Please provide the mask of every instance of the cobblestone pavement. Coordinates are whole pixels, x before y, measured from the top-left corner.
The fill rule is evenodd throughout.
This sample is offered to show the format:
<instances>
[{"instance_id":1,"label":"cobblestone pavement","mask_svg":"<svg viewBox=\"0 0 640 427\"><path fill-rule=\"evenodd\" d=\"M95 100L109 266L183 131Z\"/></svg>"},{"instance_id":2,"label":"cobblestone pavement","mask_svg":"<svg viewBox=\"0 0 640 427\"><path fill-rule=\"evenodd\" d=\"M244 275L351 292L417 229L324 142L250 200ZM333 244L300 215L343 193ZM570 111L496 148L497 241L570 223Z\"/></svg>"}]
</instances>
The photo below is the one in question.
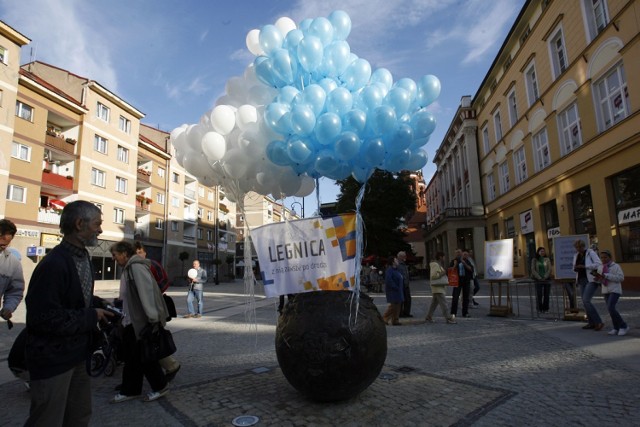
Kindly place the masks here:
<instances>
[{"instance_id":1,"label":"cobblestone pavement","mask_svg":"<svg viewBox=\"0 0 640 427\"><path fill-rule=\"evenodd\" d=\"M412 284L414 319L402 319L404 326L388 327L388 354L381 375L369 388L350 400L336 403L318 403L307 400L289 385L278 367L274 346L277 301L257 296L252 308L248 305L241 282L207 286L205 290L205 315L200 319L174 319L169 324L179 349L176 356L183 365L166 398L150 403L135 400L113 405L107 403L120 379L121 368L111 377L99 377L93 381L94 413L91 426L231 426L234 418L244 414L259 417L258 426L545 426L615 426L638 425L640 418L640 328L640 294L625 294L617 306L632 328L626 337L607 336L608 327L601 331L581 330L582 322L558 320L558 315L531 316L529 299L521 289L513 309L520 316L502 317L489 316L489 290L485 282L478 297L480 308L470 311L472 318L458 318L458 324L448 326L437 312L432 325L422 322L430 299L426 281L417 281ZM9 332L3 325L0 331L0 400L6 408L0 422L2 426L21 426L28 415L29 395L22 383L11 375L6 366L6 356L12 340L24 324L24 313L15 313L16 327ZM184 313L185 290L178 288L171 291L180 313ZM596 304L607 326L611 323L600 297ZM386 305L383 294L372 294L382 311ZM107 288L97 290L99 295L111 298L116 291Z\"/></svg>"}]
</instances>

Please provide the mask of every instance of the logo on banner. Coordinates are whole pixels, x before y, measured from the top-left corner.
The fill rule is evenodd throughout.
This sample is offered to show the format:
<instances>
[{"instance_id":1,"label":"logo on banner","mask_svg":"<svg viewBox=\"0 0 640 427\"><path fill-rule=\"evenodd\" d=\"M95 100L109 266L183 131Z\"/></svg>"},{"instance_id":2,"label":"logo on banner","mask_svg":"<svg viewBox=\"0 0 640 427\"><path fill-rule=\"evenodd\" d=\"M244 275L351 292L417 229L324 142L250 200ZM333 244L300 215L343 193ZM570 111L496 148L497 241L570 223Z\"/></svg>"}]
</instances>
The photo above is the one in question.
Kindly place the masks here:
<instances>
[{"instance_id":1,"label":"logo on banner","mask_svg":"<svg viewBox=\"0 0 640 427\"><path fill-rule=\"evenodd\" d=\"M336 216L325 219L315 218L275 223L254 229L251 234L258 255L266 297L271 297L285 294L324 290L352 290L355 284L356 218L354 214Z\"/></svg>"}]
</instances>

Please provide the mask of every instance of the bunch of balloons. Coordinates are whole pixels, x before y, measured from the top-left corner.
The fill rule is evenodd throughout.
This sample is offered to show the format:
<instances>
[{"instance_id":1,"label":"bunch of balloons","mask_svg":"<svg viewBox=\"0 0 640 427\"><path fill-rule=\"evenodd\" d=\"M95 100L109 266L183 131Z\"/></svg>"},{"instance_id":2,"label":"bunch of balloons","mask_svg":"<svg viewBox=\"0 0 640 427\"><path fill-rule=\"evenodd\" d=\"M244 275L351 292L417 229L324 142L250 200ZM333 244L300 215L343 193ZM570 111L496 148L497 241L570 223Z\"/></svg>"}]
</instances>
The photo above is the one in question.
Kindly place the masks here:
<instances>
[{"instance_id":1,"label":"bunch of balloons","mask_svg":"<svg viewBox=\"0 0 640 427\"><path fill-rule=\"evenodd\" d=\"M203 115L198 124L184 125L171 132L171 139L179 162L206 185L228 185L232 182L243 192L303 197L311 193L315 186L315 179L323 176L338 180L351 176L364 183L376 168L392 172L421 169L427 163L427 155L423 149L435 127L435 117L425 108L436 100L440 92L440 82L435 76L425 75L417 82L407 77L394 82L392 74L385 68L371 69L369 62L352 53L346 40L351 30L351 21L347 13L335 10L326 18L305 19L298 27L290 18L282 17L274 24L249 31L246 39L247 49L256 56L242 77L231 78L226 85L226 94L219 99L215 108Z\"/></svg>"}]
</instances>

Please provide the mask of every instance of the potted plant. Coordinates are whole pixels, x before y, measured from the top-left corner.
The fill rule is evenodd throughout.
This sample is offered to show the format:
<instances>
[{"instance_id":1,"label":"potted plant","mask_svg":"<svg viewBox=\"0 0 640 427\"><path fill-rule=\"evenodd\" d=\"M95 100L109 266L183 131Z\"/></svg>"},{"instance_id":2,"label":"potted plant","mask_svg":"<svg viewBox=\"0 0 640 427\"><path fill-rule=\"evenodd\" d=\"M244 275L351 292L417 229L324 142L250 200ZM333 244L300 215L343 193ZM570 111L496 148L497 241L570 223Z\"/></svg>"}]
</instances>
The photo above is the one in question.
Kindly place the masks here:
<instances>
[{"instance_id":1,"label":"potted plant","mask_svg":"<svg viewBox=\"0 0 640 427\"><path fill-rule=\"evenodd\" d=\"M73 145L75 145L77 142L77 140L72 138L66 138L65 141L70 144Z\"/></svg>"}]
</instances>

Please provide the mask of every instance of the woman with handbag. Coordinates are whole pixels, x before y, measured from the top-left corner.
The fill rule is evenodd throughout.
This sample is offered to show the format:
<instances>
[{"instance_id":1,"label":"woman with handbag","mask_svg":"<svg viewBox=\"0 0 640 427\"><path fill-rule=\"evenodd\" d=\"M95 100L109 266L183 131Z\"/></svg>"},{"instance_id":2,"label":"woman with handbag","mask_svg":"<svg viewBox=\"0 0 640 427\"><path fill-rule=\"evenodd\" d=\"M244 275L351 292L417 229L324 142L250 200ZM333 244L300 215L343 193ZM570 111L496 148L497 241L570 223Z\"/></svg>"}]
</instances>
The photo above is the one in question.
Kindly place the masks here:
<instances>
[{"instance_id":1,"label":"woman with handbag","mask_svg":"<svg viewBox=\"0 0 640 427\"><path fill-rule=\"evenodd\" d=\"M121 278L120 291L120 296L123 302L123 310L124 316L122 322L124 328L122 345L124 361L122 383L120 391L110 402L117 403L141 397L143 382L143 378L147 379L152 389L143 400L149 402L164 396L168 391L166 377L158 360L143 360L145 338L154 332L162 332L168 316L168 311L157 284L150 270L150 261L136 254L132 244L122 241L113 245L110 250L114 259L119 266L124 267Z\"/></svg>"},{"instance_id":2,"label":"woman with handbag","mask_svg":"<svg viewBox=\"0 0 640 427\"><path fill-rule=\"evenodd\" d=\"M401 325L399 321L401 306L404 299L403 290L403 279L402 275L398 269L399 264L398 259L392 256L388 258L388 264L385 273L385 292L387 301L389 304L387 309L383 315L383 319L385 324L394 326Z\"/></svg>"},{"instance_id":3,"label":"woman with handbag","mask_svg":"<svg viewBox=\"0 0 640 427\"><path fill-rule=\"evenodd\" d=\"M449 314L446 302L446 288L448 285L448 279L447 270L443 267L444 257L444 253L439 251L435 254L435 258L430 264L430 285L432 293L432 299L425 321L431 323L433 322L432 316L438 306L441 308L443 316L448 324L456 324L455 315Z\"/></svg>"}]
</instances>

